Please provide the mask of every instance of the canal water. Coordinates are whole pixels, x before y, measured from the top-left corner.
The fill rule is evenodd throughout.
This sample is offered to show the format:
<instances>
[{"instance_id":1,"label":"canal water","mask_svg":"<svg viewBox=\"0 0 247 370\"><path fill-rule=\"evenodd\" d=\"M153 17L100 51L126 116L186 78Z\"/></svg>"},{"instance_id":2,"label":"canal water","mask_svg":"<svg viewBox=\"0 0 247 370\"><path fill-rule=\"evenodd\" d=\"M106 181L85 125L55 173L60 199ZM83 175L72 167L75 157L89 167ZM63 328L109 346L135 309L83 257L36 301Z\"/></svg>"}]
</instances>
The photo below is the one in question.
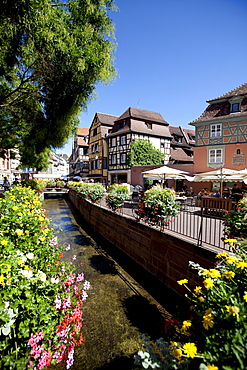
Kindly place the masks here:
<instances>
[{"instance_id":1,"label":"canal water","mask_svg":"<svg viewBox=\"0 0 247 370\"><path fill-rule=\"evenodd\" d=\"M52 220L51 224L54 228L60 244L70 244L71 250L64 252L64 259L69 259L76 254L76 260L72 262L78 267L78 273L84 272L86 280L90 281L91 287L88 293L88 297L83 307L83 329L84 343L76 348L74 363L70 370L131 370L135 368L133 355L142 348L143 341L139 338L144 333L154 340L164 336L164 327L165 321L171 318L179 309L179 305L172 297L171 292L167 292L163 286L131 261L127 256L94 233L88 225L84 224L74 208L67 200L60 198L56 199L45 199L45 207L48 211L48 218ZM55 370L64 370L66 365L58 364Z\"/></svg>"}]
</instances>

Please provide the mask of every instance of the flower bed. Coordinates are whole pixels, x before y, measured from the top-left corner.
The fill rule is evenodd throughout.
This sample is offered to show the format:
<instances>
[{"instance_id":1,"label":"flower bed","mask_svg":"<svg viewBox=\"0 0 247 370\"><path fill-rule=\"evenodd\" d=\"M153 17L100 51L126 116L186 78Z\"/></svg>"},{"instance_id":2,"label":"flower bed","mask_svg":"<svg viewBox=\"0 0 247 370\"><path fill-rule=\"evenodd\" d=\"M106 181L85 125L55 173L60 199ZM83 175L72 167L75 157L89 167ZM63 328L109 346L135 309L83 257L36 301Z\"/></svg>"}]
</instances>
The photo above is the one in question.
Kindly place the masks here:
<instances>
[{"instance_id":1,"label":"flower bed","mask_svg":"<svg viewBox=\"0 0 247 370\"><path fill-rule=\"evenodd\" d=\"M87 297L87 291L89 287L89 282L85 281L83 273L77 275L71 262L64 262L61 258L69 247L59 246L52 229L48 228L49 222L37 193L29 188L13 187L0 201L0 284L1 290L0 313L0 335L1 339L0 346L1 352L0 369L15 369L22 370L26 368L39 370L51 365L64 361L68 370L73 363L74 347L83 341L81 329L82 323L82 313L81 308Z\"/></svg>"}]
</instances>

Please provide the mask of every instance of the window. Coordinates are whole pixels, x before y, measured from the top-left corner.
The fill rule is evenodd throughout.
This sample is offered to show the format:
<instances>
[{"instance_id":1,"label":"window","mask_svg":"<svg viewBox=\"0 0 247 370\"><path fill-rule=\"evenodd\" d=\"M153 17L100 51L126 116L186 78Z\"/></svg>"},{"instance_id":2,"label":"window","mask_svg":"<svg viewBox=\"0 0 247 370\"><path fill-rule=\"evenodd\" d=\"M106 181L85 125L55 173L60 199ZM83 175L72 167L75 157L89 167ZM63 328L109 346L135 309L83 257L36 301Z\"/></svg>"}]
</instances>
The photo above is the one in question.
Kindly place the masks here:
<instances>
[{"instance_id":1,"label":"window","mask_svg":"<svg viewBox=\"0 0 247 370\"><path fill-rule=\"evenodd\" d=\"M111 160L111 164L116 164L116 155L112 155Z\"/></svg>"},{"instance_id":2,"label":"window","mask_svg":"<svg viewBox=\"0 0 247 370\"><path fill-rule=\"evenodd\" d=\"M220 148L216 148L218 149L210 149L209 152L209 163L222 163L223 161L223 150Z\"/></svg>"},{"instance_id":3,"label":"window","mask_svg":"<svg viewBox=\"0 0 247 370\"><path fill-rule=\"evenodd\" d=\"M111 146L114 147L116 146L116 138L112 138L111 141Z\"/></svg>"},{"instance_id":4,"label":"window","mask_svg":"<svg viewBox=\"0 0 247 370\"><path fill-rule=\"evenodd\" d=\"M237 149L236 154L239 154L237 155L241 154L241 150L239 149Z\"/></svg>"},{"instance_id":5,"label":"window","mask_svg":"<svg viewBox=\"0 0 247 370\"><path fill-rule=\"evenodd\" d=\"M122 153L124 154L121 154L120 161L121 165L122 164L126 163L126 153Z\"/></svg>"},{"instance_id":6,"label":"window","mask_svg":"<svg viewBox=\"0 0 247 370\"><path fill-rule=\"evenodd\" d=\"M94 145L92 145L91 152L94 153Z\"/></svg>"},{"instance_id":7,"label":"window","mask_svg":"<svg viewBox=\"0 0 247 370\"><path fill-rule=\"evenodd\" d=\"M99 152L98 144L96 144L95 147L95 152Z\"/></svg>"},{"instance_id":8,"label":"window","mask_svg":"<svg viewBox=\"0 0 247 370\"><path fill-rule=\"evenodd\" d=\"M124 121L119 122L118 127L120 129L124 128L124 127L126 123L125 119Z\"/></svg>"},{"instance_id":9,"label":"window","mask_svg":"<svg viewBox=\"0 0 247 370\"><path fill-rule=\"evenodd\" d=\"M93 136L96 136L97 134L97 128L94 128L93 132Z\"/></svg>"},{"instance_id":10,"label":"window","mask_svg":"<svg viewBox=\"0 0 247 370\"><path fill-rule=\"evenodd\" d=\"M122 145L126 144L126 136L121 136L121 140L120 138L121 142L121 146Z\"/></svg>"},{"instance_id":11,"label":"window","mask_svg":"<svg viewBox=\"0 0 247 370\"><path fill-rule=\"evenodd\" d=\"M146 122L146 125L148 129L152 130L152 123L148 122Z\"/></svg>"},{"instance_id":12,"label":"window","mask_svg":"<svg viewBox=\"0 0 247 370\"><path fill-rule=\"evenodd\" d=\"M232 104L232 107L231 112L239 112L240 111L239 107L239 103L236 103Z\"/></svg>"},{"instance_id":13,"label":"window","mask_svg":"<svg viewBox=\"0 0 247 370\"><path fill-rule=\"evenodd\" d=\"M212 138L216 137L220 137L222 135L221 132L221 124L217 124L215 125L211 125L210 128L211 132L210 133L210 137Z\"/></svg>"},{"instance_id":14,"label":"window","mask_svg":"<svg viewBox=\"0 0 247 370\"><path fill-rule=\"evenodd\" d=\"M103 160L103 169L107 169L107 160L105 157Z\"/></svg>"}]
</instances>

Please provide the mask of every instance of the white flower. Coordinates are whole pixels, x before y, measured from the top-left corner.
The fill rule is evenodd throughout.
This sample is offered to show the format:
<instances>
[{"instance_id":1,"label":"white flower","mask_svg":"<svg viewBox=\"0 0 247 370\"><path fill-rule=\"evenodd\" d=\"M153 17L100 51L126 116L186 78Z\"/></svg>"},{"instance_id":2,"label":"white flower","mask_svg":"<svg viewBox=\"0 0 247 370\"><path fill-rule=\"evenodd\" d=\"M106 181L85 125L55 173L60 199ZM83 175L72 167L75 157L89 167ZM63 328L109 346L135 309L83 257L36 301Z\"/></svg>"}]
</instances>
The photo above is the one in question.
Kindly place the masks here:
<instances>
[{"instance_id":1,"label":"white flower","mask_svg":"<svg viewBox=\"0 0 247 370\"><path fill-rule=\"evenodd\" d=\"M59 278L55 279L57 278L51 278L51 283L56 284L59 282Z\"/></svg>"},{"instance_id":2,"label":"white flower","mask_svg":"<svg viewBox=\"0 0 247 370\"><path fill-rule=\"evenodd\" d=\"M34 254L33 253L29 253L25 256L29 259L33 259L34 258Z\"/></svg>"},{"instance_id":3,"label":"white flower","mask_svg":"<svg viewBox=\"0 0 247 370\"><path fill-rule=\"evenodd\" d=\"M19 271L23 276L27 278L31 278L33 276L33 272L30 270L24 269L26 270L19 270Z\"/></svg>"},{"instance_id":4,"label":"white flower","mask_svg":"<svg viewBox=\"0 0 247 370\"><path fill-rule=\"evenodd\" d=\"M39 270L37 275L35 276L39 277L42 282L45 282L46 280L46 274L43 272Z\"/></svg>"}]
</instances>

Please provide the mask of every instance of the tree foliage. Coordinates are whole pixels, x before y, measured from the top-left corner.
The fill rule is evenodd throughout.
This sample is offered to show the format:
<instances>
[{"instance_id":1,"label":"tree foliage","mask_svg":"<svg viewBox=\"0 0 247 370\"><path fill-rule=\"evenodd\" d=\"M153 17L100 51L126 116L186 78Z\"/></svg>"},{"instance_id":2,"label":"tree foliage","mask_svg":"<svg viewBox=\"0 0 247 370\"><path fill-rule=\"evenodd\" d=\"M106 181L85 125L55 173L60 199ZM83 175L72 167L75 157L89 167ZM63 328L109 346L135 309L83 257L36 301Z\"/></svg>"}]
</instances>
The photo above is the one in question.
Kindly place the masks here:
<instances>
[{"instance_id":1,"label":"tree foliage","mask_svg":"<svg viewBox=\"0 0 247 370\"><path fill-rule=\"evenodd\" d=\"M62 147L74 133L79 123L78 116L82 109L85 109L94 92L95 84L100 82L107 83L114 77L115 72L113 64L114 38L114 28L108 12L115 9L113 0L71 0L63 2L59 0L1 0L0 27L0 127L1 149L19 147L23 164L30 166L39 166L47 153L47 149Z\"/></svg>"},{"instance_id":2,"label":"tree foliage","mask_svg":"<svg viewBox=\"0 0 247 370\"><path fill-rule=\"evenodd\" d=\"M132 143L130 151L127 156L127 164L130 166L154 165L159 165L163 164L162 162L165 156L162 152L154 147L148 140L140 139Z\"/></svg>"}]
</instances>

